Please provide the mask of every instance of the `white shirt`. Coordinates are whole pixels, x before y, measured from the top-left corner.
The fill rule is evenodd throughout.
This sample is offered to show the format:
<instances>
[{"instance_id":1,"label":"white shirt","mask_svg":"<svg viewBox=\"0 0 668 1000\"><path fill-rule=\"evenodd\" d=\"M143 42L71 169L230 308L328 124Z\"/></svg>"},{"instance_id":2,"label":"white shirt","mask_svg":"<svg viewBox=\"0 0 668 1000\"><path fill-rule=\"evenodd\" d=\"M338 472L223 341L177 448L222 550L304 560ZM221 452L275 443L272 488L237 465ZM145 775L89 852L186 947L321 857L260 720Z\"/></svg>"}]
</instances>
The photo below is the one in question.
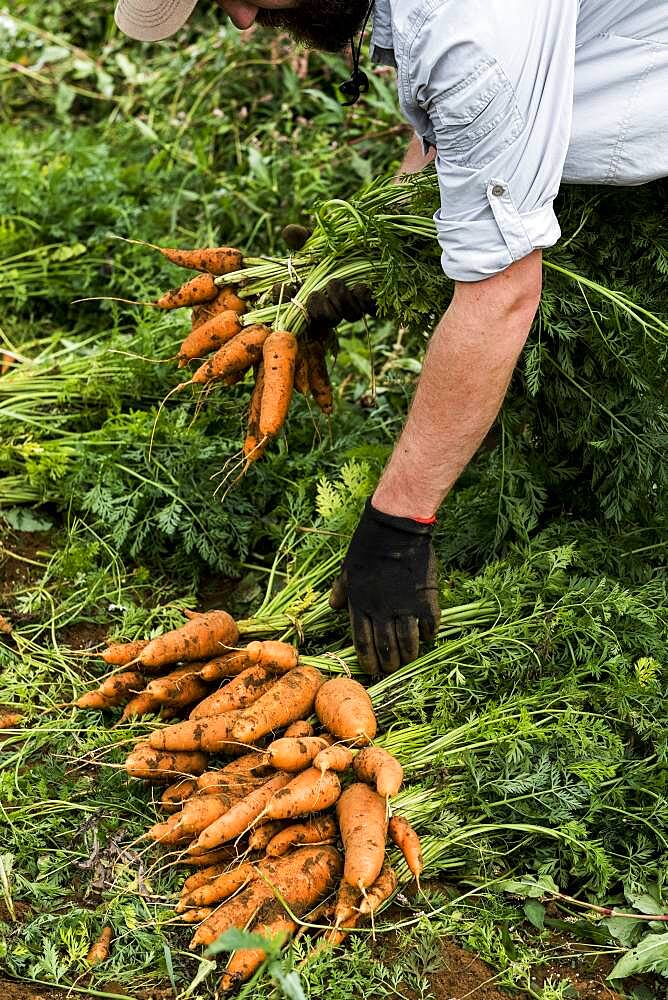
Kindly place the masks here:
<instances>
[{"instance_id":1,"label":"white shirt","mask_svg":"<svg viewBox=\"0 0 668 1000\"><path fill-rule=\"evenodd\" d=\"M376 0L372 46L375 61L396 65L401 110L426 145L434 146L442 206L435 216L444 272L454 280L475 281L499 272L534 250L554 245L562 235L552 206L561 182L634 185L668 175L668 0Z\"/></svg>"}]
</instances>

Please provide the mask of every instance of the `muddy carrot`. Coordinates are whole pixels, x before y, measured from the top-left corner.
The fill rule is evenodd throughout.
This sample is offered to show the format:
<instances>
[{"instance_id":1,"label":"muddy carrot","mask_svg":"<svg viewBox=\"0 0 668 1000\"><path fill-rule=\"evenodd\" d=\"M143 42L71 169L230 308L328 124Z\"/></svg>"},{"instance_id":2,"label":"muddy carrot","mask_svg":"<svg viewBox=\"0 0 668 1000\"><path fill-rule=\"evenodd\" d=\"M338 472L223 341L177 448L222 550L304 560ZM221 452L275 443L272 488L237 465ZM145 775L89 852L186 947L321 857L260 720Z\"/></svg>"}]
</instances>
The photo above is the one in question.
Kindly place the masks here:
<instances>
[{"instance_id":1,"label":"muddy carrot","mask_svg":"<svg viewBox=\"0 0 668 1000\"><path fill-rule=\"evenodd\" d=\"M228 247L202 248L187 250L158 247L159 252L172 263L183 268L205 272L210 275L219 276L238 270L242 267L243 259L241 252L237 249Z\"/></svg>"},{"instance_id":2,"label":"muddy carrot","mask_svg":"<svg viewBox=\"0 0 668 1000\"><path fill-rule=\"evenodd\" d=\"M205 660L223 652L226 647L235 646L238 641L239 635L235 622L225 611L219 610L199 615L180 627L154 639L140 653L138 659L141 664L151 667L170 665L178 661L190 661Z\"/></svg>"},{"instance_id":3,"label":"muddy carrot","mask_svg":"<svg viewBox=\"0 0 668 1000\"><path fill-rule=\"evenodd\" d=\"M268 691L275 682L276 678L264 667L259 663L243 671L222 688L202 700L190 714L191 719L217 715L230 711L244 708L252 704Z\"/></svg>"},{"instance_id":4,"label":"muddy carrot","mask_svg":"<svg viewBox=\"0 0 668 1000\"><path fill-rule=\"evenodd\" d=\"M377 725L370 698L362 685L357 681L344 677L337 677L326 682L318 692L315 704L316 713L323 726L336 737L349 742L353 745L362 746L372 741L376 735Z\"/></svg>"},{"instance_id":5,"label":"muddy carrot","mask_svg":"<svg viewBox=\"0 0 668 1000\"><path fill-rule=\"evenodd\" d=\"M309 821L289 825L275 835L267 844L266 851L268 857L278 857L285 854L294 847L334 841L338 834L338 829L335 819L331 816L320 816Z\"/></svg>"},{"instance_id":6,"label":"muddy carrot","mask_svg":"<svg viewBox=\"0 0 668 1000\"><path fill-rule=\"evenodd\" d=\"M388 831L391 839L403 854L409 869L418 883L424 867L421 845L419 837L408 821L402 817L395 815L389 821Z\"/></svg>"},{"instance_id":7,"label":"muddy carrot","mask_svg":"<svg viewBox=\"0 0 668 1000\"><path fill-rule=\"evenodd\" d=\"M144 743L136 747L126 759L125 768L129 775L136 778L159 780L168 783L173 782L175 777L201 774L206 768L208 761L208 754L200 752L182 752L166 753L158 751Z\"/></svg>"},{"instance_id":8,"label":"muddy carrot","mask_svg":"<svg viewBox=\"0 0 668 1000\"><path fill-rule=\"evenodd\" d=\"M256 324L247 327L221 347L213 356L196 370L191 379L193 383L200 384L248 370L252 366L260 361L262 354L262 347L270 332L268 327L260 324Z\"/></svg>"},{"instance_id":9,"label":"muddy carrot","mask_svg":"<svg viewBox=\"0 0 668 1000\"><path fill-rule=\"evenodd\" d=\"M128 643L119 643L111 645L100 653L101 658L110 666L124 666L136 659L139 654L148 644L149 640L136 640Z\"/></svg>"},{"instance_id":10,"label":"muddy carrot","mask_svg":"<svg viewBox=\"0 0 668 1000\"><path fill-rule=\"evenodd\" d=\"M266 816L271 819L288 819L326 810L338 800L341 794L341 785L338 777L334 771L321 772L313 767L299 773L287 786L278 790L267 804Z\"/></svg>"},{"instance_id":11,"label":"muddy carrot","mask_svg":"<svg viewBox=\"0 0 668 1000\"><path fill-rule=\"evenodd\" d=\"M337 803L337 815L345 853L344 879L348 884L361 888L368 888L374 883L381 870L384 860L387 829L386 801L364 783L355 783L344 791Z\"/></svg>"},{"instance_id":12,"label":"muddy carrot","mask_svg":"<svg viewBox=\"0 0 668 1000\"><path fill-rule=\"evenodd\" d=\"M290 781L291 775L279 772L262 786L249 793L244 799L233 806L222 816L203 831L189 850L192 854L203 853L244 834L264 812L267 805L277 791Z\"/></svg>"},{"instance_id":13,"label":"muddy carrot","mask_svg":"<svg viewBox=\"0 0 668 1000\"><path fill-rule=\"evenodd\" d=\"M217 298L218 290L213 277L209 274L201 274L177 288L168 291L155 301L154 305L158 308L165 310L171 310L182 307L198 305Z\"/></svg>"},{"instance_id":14,"label":"muddy carrot","mask_svg":"<svg viewBox=\"0 0 668 1000\"><path fill-rule=\"evenodd\" d=\"M317 692L325 680L316 667L302 666L291 670L277 681L255 704L240 712L233 730L233 737L241 742L255 743L263 736L275 730L280 729L311 714Z\"/></svg>"},{"instance_id":15,"label":"muddy carrot","mask_svg":"<svg viewBox=\"0 0 668 1000\"><path fill-rule=\"evenodd\" d=\"M99 937L90 949L87 955L86 960L89 965L93 966L105 961L109 957L113 935L112 927L106 926L103 929Z\"/></svg>"},{"instance_id":16,"label":"muddy carrot","mask_svg":"<svg viewBox=\"0 0 668 1000\"><path fill-rule=\"evenodd\" d=\"M264 379L260 411L259 430L261 440L266 437L273 438L278 434L285 422L293 392L295 363L297 351L297 341L292 333L285 331L273 331L265 340L263 349Z\"/></svg>"},{"instance_id":17,"label":"muddy carrot","mask_svg":"<svg viewBox=\"0 0 668 1000\"><path fill-rule=\"evenodd\" d=\"M193 794L197 789L197 778L185 778L174 783L168 786L163 792L160 799L160 808L164 811L172 814L178 812L184 804Z\"/></svg>"},{"instance_id":18,"label":"muddy carrot","mask_svg":"<svg viewBox=\"0 0 668 1000\"><path fill-rule=\"evenodd\" d=\"M378 794L386 798L397 796L403 781L403 769L399 761L387 751L380 747L366 747L357 754L353 762L353 769L358 779L374 785Z\"/></svg>"},{"instance_id":19,"label":"muddy carrot","mask_svg":"<svg viewBox=\"0 0 668 1000\"><path fill-rule=\"evenodd\" d=\"M309 383L310 389L316 404L322 412L328 415L333 412L333 391L327 368L324 345L319 341L314 340L307 343L305 349L308 367Z\"/></svg>"},{"instance_id":20,"label":"muddy carrot","mask_svg":"<svg viewBox=\"0 0 668 1000\"><path fill-rule=\"evenodd\" d=\"M182 343L178 353L179 368L183 367L191 360L201 358L220 347L241 331L241 325L238 314L232 309L217 315L200 325L186 337Z\"/></svg>"}]
</instances>

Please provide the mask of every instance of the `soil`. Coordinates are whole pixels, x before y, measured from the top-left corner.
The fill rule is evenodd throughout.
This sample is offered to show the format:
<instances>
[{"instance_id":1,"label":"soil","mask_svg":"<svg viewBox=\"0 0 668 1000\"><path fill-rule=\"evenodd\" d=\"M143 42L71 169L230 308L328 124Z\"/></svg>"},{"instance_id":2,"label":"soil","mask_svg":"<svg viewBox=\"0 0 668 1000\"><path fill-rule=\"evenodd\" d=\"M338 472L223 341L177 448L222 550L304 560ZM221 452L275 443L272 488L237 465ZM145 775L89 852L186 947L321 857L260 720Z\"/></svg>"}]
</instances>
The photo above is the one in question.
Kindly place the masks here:
<instances>
[{"instance_id":1,"label":"soil","mask_svg":"<svg viewBox=\"0 0 668 1000\"><path fill-rule=\"evenodd\" d=\"M49 532L20 532L6 531L0 534L0 599L11 594L15 590L24 586L37 578L43 570L33 563L45 563L44 553L49 551Z\"/></svg>"},{"instance_id":2,"label":"soil","mask_svg":"<svg viewBox=\"0 0 668 1000\"><path fill-rule=\"evenodd\" d=\"M66 992L36 985L14 981L0 980L0 1000L98 1000L100 992L121 997L131 996L135 1000L173 1000L174 994L171 987L149 991L141 991L135 994L128 992L127 988L117 983L110 982L99 987L97 996L91 993L81 992Z\"/></svg>"}]
</instances>

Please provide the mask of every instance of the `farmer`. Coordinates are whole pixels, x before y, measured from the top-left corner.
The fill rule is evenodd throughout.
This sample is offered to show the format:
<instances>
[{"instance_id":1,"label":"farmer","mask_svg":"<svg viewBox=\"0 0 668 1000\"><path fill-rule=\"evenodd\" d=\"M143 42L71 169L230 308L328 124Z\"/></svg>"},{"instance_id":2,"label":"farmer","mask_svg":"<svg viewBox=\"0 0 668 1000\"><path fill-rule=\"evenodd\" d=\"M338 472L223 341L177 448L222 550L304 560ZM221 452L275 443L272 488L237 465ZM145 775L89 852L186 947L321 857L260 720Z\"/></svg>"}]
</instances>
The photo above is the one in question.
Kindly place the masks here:
<instances>
[{"instance_id":1,"label":"farmer","mask_svg":"<svg viewBox=\"0 0 668 1000\"><path fill-rule=\"evenodd\" d=\"M391 671L417 657L420 639L433 639L439 620L437 580L431 537L437 510L493 425L541 299L542 249L556 244L561 232L552 206L561 182L634 185L668 176L668 0L376 0L373 10L372 58L396 68L401 111L415 130L401 170L416 173L435 158L442 203L435 219L444 272L455 281L454 295L431 340L405 428L354 535L330 601L335 608L348 608L359 660L370 672ZM330 51L346 48L372 11L363 0L217 0L237 28L245 29L256 23L288 31L300 42ZM185 24L198 0L119 0L116 19L127 35L147 41L165 38ZM359 50L353 42L353 77L341 88L353 100L366 83L357 66Z\"/></svg>"}]
</instances>

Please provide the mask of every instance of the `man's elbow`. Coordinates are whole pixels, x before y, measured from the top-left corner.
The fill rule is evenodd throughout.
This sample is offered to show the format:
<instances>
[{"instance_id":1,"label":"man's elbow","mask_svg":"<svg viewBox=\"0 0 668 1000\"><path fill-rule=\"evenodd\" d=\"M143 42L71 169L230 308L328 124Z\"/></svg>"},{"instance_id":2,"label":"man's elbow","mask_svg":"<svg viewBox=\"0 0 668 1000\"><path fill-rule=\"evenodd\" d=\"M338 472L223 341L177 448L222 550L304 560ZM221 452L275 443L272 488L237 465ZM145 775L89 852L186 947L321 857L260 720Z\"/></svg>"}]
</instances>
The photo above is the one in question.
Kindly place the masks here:
<instances>
[{"instance_id":1,"label":"man's elbow","mask_svg":"<svg viewBox=\"0 0 668 1000\"><path fill-rule=\"evenodd\" d=\"M479 312L484 312L490 323L500 322L506 325L510 323L519 327L530 327L539 306L542 292L542 252L538 250L520 260L515 262L503 271L479 282L469 283L457 282L453 304L462 305L469 309L474 308Z\"/></svg>"}]
</instances>

